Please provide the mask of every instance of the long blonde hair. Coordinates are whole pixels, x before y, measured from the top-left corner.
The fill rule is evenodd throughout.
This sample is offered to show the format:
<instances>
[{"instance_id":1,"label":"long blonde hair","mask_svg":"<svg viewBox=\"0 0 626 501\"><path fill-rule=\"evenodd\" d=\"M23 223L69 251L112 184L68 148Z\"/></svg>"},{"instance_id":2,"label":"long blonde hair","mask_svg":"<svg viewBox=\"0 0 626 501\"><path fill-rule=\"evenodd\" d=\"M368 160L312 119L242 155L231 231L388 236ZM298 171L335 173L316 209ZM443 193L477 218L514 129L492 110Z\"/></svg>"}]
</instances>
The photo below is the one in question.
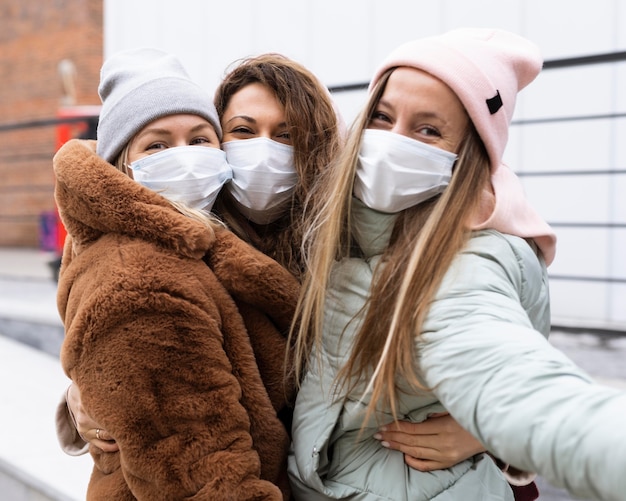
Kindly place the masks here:
<instances>
[{"instance_id":1,"label":"long blonde hair","mask_svg":"<svg viewBox=\"0 0 626 501\"><path fill-rule=\"evenodd\" d=\"M398 376L417 389L422 389L415 367L415 342L434 296L453 259L467 242L470 232L464 223L478 206L483 189L489 186L489 160L483 144L472 125L459 146L458 158L448 188L437 198L403 211L396 221L390 242L380 261L385 264L378 270L372 283L363 321L356 335L349 359L337 376L338 387L349 393L360 381L367 380L372 393L367 410L368 417L379 404L390 410L395 417L399 395ZM295 348L295 370L299 380L306 369L314 346L319 346L322 338L322 324L326 293L332 266L337 260L356 254L350 231L350 212L354 179L362 132L367 126L393 69L383 76L372 91L366 107L356 119L344 151L317 187L326 196L316 198L311 210L312 219L305 235L304 253L307 269L298 308L299 326L293 329Z\"/></svg>"}]
</instances>

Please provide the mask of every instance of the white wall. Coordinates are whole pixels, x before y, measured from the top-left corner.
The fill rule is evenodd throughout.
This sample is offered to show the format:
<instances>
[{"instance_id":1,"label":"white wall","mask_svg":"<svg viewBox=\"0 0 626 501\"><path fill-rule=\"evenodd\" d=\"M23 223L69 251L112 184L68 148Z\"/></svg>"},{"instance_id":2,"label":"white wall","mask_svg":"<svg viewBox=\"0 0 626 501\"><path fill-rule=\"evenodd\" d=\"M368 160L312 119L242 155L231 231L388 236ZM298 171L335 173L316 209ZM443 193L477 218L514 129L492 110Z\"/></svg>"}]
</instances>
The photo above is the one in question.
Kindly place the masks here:
<instances>
[{"instance_id":1,"label":"white wall","mask_svg":"<svg viewBox=\"0 0 626 501\"><path fill-rule=\"evenodd\" d=\"M546 60L550 60L626 50L626 3L619 0L368 0L301 0L290 2L271 0L242 0L235 2L204 0L105 0L105 57L121 49L140 46L156 46L177 54L197 82L213 90L230 63L242 57L269 51L280 52L305 64L329 86L366 82L380 60L394 47L405 41L462 26L499 27L520 33L540 45ZM550 269L554 324L626 329L626 229L570 228L555 225L559 241L557 257ZM513 127L505 159L520 174L542 171L587 171L626 170L626 141L626 118L533 124ZM626 62L544 71L520 96L514 121L626 112ZM522 176L527 194L550 223L626 223L626 175ZM336 95L337 103L349 122L364 99L363 91ZM583 280L562 280L561 276L622 278L622 283L601 283Z\"/></svg>"}]
</instances>

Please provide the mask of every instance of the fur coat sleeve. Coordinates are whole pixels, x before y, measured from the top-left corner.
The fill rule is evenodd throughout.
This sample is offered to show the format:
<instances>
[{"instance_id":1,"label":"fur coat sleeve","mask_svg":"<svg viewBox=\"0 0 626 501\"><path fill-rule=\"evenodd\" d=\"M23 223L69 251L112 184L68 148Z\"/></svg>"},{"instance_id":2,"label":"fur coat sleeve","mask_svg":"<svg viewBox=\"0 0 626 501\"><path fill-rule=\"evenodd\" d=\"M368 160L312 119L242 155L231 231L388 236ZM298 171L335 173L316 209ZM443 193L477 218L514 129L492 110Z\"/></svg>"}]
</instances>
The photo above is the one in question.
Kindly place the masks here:
<instances>
[{"instance_id":1,"label":"fur coat sleeve","mask_svg":"<svg viewBox=\"0 0 626 501\"><path fill-rule=\"evenodd\" d=\"M242 259L242 249L248 248L247 244L228 231L219 231L211 251L204 259L236 302L250 335L250 340L265 387L275 409L288 425L295 400L296 385L293 377L291 351L287 349L287 340L289 328L294 315L299 289L299 285L293 276L285 270L281 270L278 274L274 268L276 263L258 251L253 253L245 252L248 258ZM258 281L258 277L264 277L263 286L259 289L249 287L250 283Z\"/></svg>"},{"instance_id":2,"label":"fur coat sleeve","mask_svg":"<svg viewBox=\"0 0 626 501\"><path fill-rule=\"evenodd\" d=\"M67 332L61 355L62 367L80 389L83 403L93 418L115 438L121 448L117 459L92 450L100 475L121 468L123 480L136 499L171 500L187 498L259 500L282 499L281 491L275 484L284 468L288 436L274 409L261 379L244 321L234 301L214 271L202 260L228 232L216 235L201 224L177 213L164 198L142 187L95 155L91 143L71 140L55 155L54 165L57 181L55 193L60 213L71 240L61 269L57 304ZM285 277L282 267L244 245L236 245L239 255L234 260L230 280L246 284L256 309L273 312L271 287L277 288L272 297L278 298L277 316L288 316L290 307L283 303L296 300L297 286L294 279L268 285L265 275L246 272L239 276L237 263L256 263L270 276ZM90 485L91 499L106 499L110 493Z\"/></svg>"}]
</instances>

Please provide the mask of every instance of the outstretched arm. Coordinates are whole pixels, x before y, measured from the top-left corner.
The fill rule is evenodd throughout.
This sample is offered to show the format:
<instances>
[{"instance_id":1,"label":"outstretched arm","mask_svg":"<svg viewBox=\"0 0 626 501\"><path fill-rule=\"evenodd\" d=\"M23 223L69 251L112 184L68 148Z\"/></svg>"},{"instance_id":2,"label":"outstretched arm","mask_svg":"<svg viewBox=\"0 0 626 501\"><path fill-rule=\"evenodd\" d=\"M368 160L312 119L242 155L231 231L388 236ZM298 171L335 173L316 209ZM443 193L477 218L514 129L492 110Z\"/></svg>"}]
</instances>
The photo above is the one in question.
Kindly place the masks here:
<instances>
[{"instance_id":1,"label":"outstretched arm","mask_svg":"<svg viewBox=\"0 0 626 501\"><path fill-rule=\"evenodd\" d=\"M432 307L418 342L422 375L427 386L432 387L439 400L452 415L496 456L520 469L537 472L552 483L566 488L574 495L605 500L621 500L626 489L626 430L621 423L626 415L626 393L597 384L568 358L549 344L546 338L538 331L533 316L546 309L536 291L545 286L546 278L536 257L528 255L522 243L515 244L512 238L500 236L501 242L490 238L484 245L471 247L460 257L447 277Z\"/></svg>"}]
</instances>

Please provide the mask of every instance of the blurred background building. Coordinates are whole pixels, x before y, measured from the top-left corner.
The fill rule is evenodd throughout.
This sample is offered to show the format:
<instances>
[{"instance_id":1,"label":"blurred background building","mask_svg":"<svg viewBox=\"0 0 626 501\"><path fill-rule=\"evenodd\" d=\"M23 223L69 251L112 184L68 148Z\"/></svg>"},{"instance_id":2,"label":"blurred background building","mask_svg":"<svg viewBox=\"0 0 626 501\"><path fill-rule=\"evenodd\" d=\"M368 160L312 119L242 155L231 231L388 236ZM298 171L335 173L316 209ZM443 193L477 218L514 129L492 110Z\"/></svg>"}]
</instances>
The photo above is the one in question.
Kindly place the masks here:
<instances>
[{"instance_id":1,"label":"blurred background building","mask_svg":"<svg viewBox=\"0 0 626 501\"><path fill-rule=\"evenodd\" d=\"M559 239L557 257L550 269L554 325L569 329L626 330L626 53L626 4L618 0L437 0L301 0L293 3L270 0L242 0L235 2L196 0L59 0L50 3L34 0L1 0L0 11L0 247L50 247L63 238L62 229L54 228L53 177L50 160L61 142L71 136L92 137L99 100L96 92L100 65L105 57L124 48L150 45L174 52L181 58L195 80L213 90L230 63L242 57L268 51L282 52L310 67L331 90L348 123L362 102L369 76L382 58L399 43L461 26L498 27L518 32L539 44L547 61L542 75L521 94L505 159L518 172L533 203L554 227Z\"/></svg>"},{"instance_id":2,"label":"blurred background building","mask_svg":"<svg viewBox=\"0 0 626 501\"><path fill-rule=\"evenodd\" d=\"M72 115L72 108L82 105L99 104L97 85L103 54L103 1L67 0L43 3L32 0L1 0L0 5L0 246L23 247L37 247L45 243L41 225L47 223L43 216L54 211L51 158L62 136L84 134L86 125L74 123L59 124L57 120L64 114Z\"/></svg>"},{"instance_id":3,"label":"blurred background building","mask_svg":"<svg viewBox=\"0 0 626 501\"><path fill-rule=\"evenodd\" d=\"M505 159L519 175L531 200L556 231L559 240L556 260L550 268L553 330L551 341L596 377L626 388L626 236L626 2L619 0L301 0L290 2L275 0L48 0L0 0L0 370L6 381L0 400L0 499L66 501L82 499L91 466L90 457L72 458L61 453L54 435L53 409L67 382L59 366L58 351L64 332L55 305L56 286L43 261L59 252L64 233L54 210L52 158L59 146L70 137L94 138L100 102L97 93L100 66L106 57L122 49L152 45L177 54L197 83L214 90L230 64L240 58L270 51L282 53L308 66L329 88L348 125L364 100L368 79L382 58L399 43L463 26L496 27L516 32L538 43L546 60L543 73L520 95ZM541 482L541 499L556 501L572 499L562 491Z\"/></svg>"}]
</instances>

